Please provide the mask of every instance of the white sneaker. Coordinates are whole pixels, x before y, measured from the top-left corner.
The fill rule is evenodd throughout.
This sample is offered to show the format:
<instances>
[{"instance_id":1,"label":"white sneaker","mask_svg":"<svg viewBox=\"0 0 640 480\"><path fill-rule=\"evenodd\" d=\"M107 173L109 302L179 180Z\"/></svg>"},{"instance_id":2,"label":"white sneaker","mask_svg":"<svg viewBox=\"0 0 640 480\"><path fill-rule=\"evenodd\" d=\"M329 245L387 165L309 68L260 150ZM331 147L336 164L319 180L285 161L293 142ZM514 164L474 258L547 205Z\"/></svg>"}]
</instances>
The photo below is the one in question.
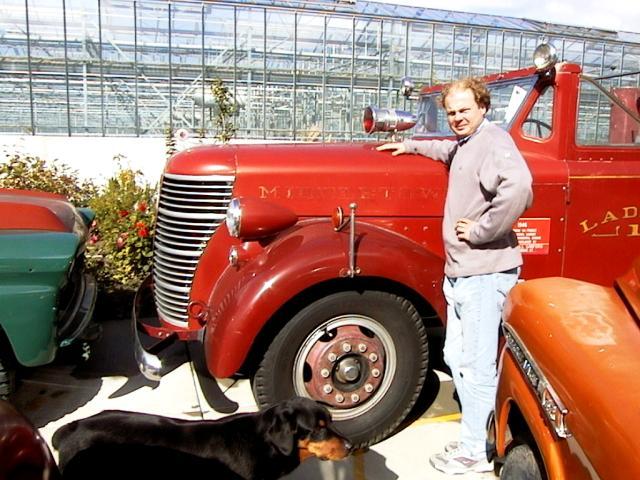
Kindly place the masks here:
<instances>
[{"instance_id":1,"label":"white sneaker","mask_svg":"<svg viewBox=\"0 0 640 480\"><path fill-rule=\"evenodd\" d=\"M459 474L464 474L470 472L481 473L493 471L493 464L487 461L486 458L478 459L467 458L466 453L459 448L443 452L430 456L430 464L436 469L444 473L452 475ZM451 447L451 442L444 447Z\"/></svg>"}]
</instances>

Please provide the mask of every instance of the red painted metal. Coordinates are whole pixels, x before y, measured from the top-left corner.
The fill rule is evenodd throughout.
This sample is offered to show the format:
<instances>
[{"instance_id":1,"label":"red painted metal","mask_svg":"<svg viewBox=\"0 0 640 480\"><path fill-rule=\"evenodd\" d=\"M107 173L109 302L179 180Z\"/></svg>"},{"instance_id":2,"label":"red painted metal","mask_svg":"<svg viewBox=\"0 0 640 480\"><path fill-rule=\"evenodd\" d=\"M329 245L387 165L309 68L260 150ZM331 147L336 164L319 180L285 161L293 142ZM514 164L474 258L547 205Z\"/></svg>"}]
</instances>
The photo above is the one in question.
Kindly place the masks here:
<instances>
[{"instance_id":1,"label":"red painted metal","mask_svg":"<svg viewBox=\"0 0 640 480\"><path fill-rule=\"evenodd\" d=\"M69 204L64 196L37 191L32 191L9 189L0 189L0 230L6 229L21 230L40 230L64 232L72 231L75 223L75 213L73 207Z\"/></svg>"}]
</instances>

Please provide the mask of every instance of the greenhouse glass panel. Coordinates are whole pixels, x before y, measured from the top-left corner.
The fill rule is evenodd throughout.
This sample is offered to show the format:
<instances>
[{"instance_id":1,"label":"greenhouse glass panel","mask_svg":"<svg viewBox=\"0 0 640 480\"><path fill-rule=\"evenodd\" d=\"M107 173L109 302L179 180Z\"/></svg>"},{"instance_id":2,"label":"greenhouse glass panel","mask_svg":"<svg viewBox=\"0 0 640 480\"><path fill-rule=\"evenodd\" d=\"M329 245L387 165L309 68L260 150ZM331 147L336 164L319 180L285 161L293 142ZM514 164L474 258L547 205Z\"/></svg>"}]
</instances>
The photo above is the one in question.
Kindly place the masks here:
<instances>
[{"instance_id":1,"label":"greenhouse glass panel","mask_svg":"<svg viewBox=\"0 0 640 480\"><path fill-rule=\"evenodd\" d=\"M409 65L408 74L415 81L421 83L431 83L431 75L433 55L432 49L434 25L423 23L409 23Z\"/></svg>"},{"instance_id":2,"label":"greenhouse glass panel","mask_svg":"<svg viewBox=\"0 0 640 480\"><path fill-rule=\"evenodd\" d=\"M326 107L325 118L325 141L333 141L344 140L350 138L350 123L352 115L351 108L351 92L349 88L337 87L327 87L326 92L327 98L325 103Z\"/></svg>"},{"instance_id":3,"label":"greenhouse glass panel","mask_svg":"<svg viewBox=\"0 0 640 480\"><path fill-rule=\"evenodd\" d=\"M0 108L3 113L0 117L0 131L8 133L31 133L32 129L31 121L29 68L27 60L27 36L25 3L21 0L9 0L3 2L3 15L0 15Z\"/></svg>"},{"instance_id":4,"label":"greenhouse glass panel","mask_svg":"<svg viewBox=\"0 0 640 480\"><path fill-rule=\"evenodd\" d=\"M470 76L481 76L485 74L485 55L487 36L487 30L479 30L474 28L471 33L471 67Z\"/></svg>"},{"instance_id":5,"label":"greenhouse glass panel","mask_svg":"<svg viewBox=\"0 0 640 480\"><path fill-rule=\"evenodd\" d=\"M453 27L446 25L435 25L435 32L433 58L434 64L432 80L433 84L438 83L452 81L452 64L454 32Z\"/></svg>"},{"instance_id":6,"label":"greenhouse glass panel","mask_svg":"<svg viewBox=\"0 0 640 480\"><path fill-rule=\"evenodd\" d=\"M266 102L269 107L267 114L265 123L266 127L266 139L285 140L293 137L293 122L292 114L294 107L294 99L293 101L294 92L292 86L274 85L268 85Z\"/></svg>"},{"instance_id":7,"label":"greenhouse glass panel","mask_svg":"<svg viewBox=\"0 0 640 480\"><path fill-rule=\"evenodd\" d=\"M357 20L355 23L355 67L354 71L355 77L373 79L378 80L379 76L380 46L381 25L379 21L369 19L365 20Z\"/></svg>"},{"instance_id":8,"label":"greenhouse glass panel","mask_svg":"<svg viewBox=\"0 0 640 480\"><path fill-rule=\"evenodd\" d=\"M36 133L69 134L69 122L67 104L67 81L64 42L64 24L62 2L50 0L31 0L29 4L29 19L30 23L33 85L34 118Z\"/></svg>"},{"instance_id":9,"label":"greenhouse glass panel","mask_svg":"<svg viewBox=\"0 0 640 480\"><path fill-rule=\"evenodd\" d=\"M204 59L207 71L216 72L221 70L227 73L232 78L235 61L234 50L234 9L231 7L207 3L203 5L204 11L204 22L205 26L204 49L205 47ZM216 78L215 75L211 76L207 75L207 78ZM200 59L198 63L203 62Z\"/></svg>"},{"instance_id":10,"label":"greenhouse glass panel","mask_svg":"<svg viewBox=\"0 0 640 480\"><path fill-rule=\"evenodd\" d=\"M598 76L602 74L603 50L604 44L600 42L585 42L585 50L583 70L586 74Z\"/></svg>"},{"instance_id":11,"label":"greenhouse glass panel","mask_svg":"<svg viewBox=\"0 0 640 480\"><path fill-rule=\"evenodd\" d=\"M69 76L71 132L79 134L102 134L101 80L101 48L99 26L99 14L96 3L88 3L81 0L67 0L66 4L67 24L67 52Z\"/></svg>"},{"instance_id":12,"label":"greenhouse glass panel","mask_svg":"<svg viewBox=\"0 0 640 480\"><path fill-rule=\"evenodd\" d=\"M325 16L298 14L297 41L296 49L297 57L297 69L301 74L308 75L321 76L324 69L324 26Z\"/></svg>"},{"instance_id":13,"label":"greenhouse glass panel","mask_svg":"<svg viewBox=\"0 0 640 480\"><path fill-rule=\"evenodd\" d=\"M352 116L352 132L353 138L359 138L361 139L368 138L368 134L364 132L362 119L363 117L365 108L372 105L379 106L381 105L380 99L376 90L368 89L355 89L353 96L354 100Z\"/></svg>"},{"instance_id":14,"label":"greenhouse glass panel","mask_svg":"<svg viewBox=\"0 0 640 480\"><path fill-rule=\"evenodd\" d=\"M604 66L604 72L621 72L622 64L622 45L617 45L605 44L605 53L603 62ZM616 79L616 83L620 84L622 77Z\"/></svg>"},{"instance_id":15,"label":"greenhouse glass panel","mask_svg":"<svg viewBox=\"0 0 640 480\"><path fill-rule=\"evenodd\" d=\"M202 104L203 79L202 58L202 9L193 5L173 4L171 11L171 76L172 80L171 99L173 112L172 116L173 120L172 125L174 130L182 128L194 133L207 127L203 125ZM210 82L204 82L205 89L211 87Z\"/></svg>"},{"instance_id":16,"label":"greenhouse glass panel","mask_svg":"<svg viewBox=\"0 0 640 480\"><path fill-rule=\"evenodd\" d=\"M327 55L326 62L328 75L345 76L350 76L353 67L352 63L353 47L352 43L353 35L353 20L342 17L329 17L327 20L327 38L326 43Z\"/></svg>"},{"instance_id":17,"label":"greenhouse glass panel","mask_svg":"<svg viewBox=\"0 0 640 480\"><path fill-rule=\"evenodd\" d=\"M278 11L267 12L267 26L268 24L266 43L267 69L270 75L281 81L292 83L295 66L294 60L295 44L295 15L292 13L286 13Z\"/></svg>"},{"instance_id":18,"label":"greenhouse glass panel","mask_svg":"<svg viewBox=\"0 0 640 480\"><path fill-rule=\"evenodd\" d=\"M264 32L265 10L239 7L237 11L237 64L239 68L263 72L264 67Z\"/></svg>"},{"instance_id":19,"label":"greenhouse glass panel","mask_svg":"<svg viewBox=\"0 0 640 480\"><path fill-rule=\"evenodd\" d=\"M469 28L457 27L454 30L453 59L453 71L452 78L457 79L469 76L470 74L469 68L470 62L470 46L471 32Z\"/></svg>"},{"instance_id":20,"label":"greenhouse glass panel","mask_svg":"<svg viewBox=\"0 0 640 480\"><path fill-rule=\"evenodd\" d=\"M520 40L521 36L520 33L512 32L505 32L503 38L503 57L501 67L501 71L506 71L517 70L520 66Z\"/></svg>"},{"instance_id":21,"label":"greenhouse glass panel","mask_svg":"<svg viewBox=\"0 0 640 480\"><path fill-rule=\"evenodd\" d=\"M397 80L405 76L406 53L406 48L405 41L407 25L405 22L386 20L383 22L382 65L382 72L383 78L388 77Z\"/></svg>"},{"instance_id":22,"label":"greenhouse glass panel","mask_svg":"<svg viewBox=\"0 0 640 480\"><path fill-rule=\"evenodd\" d=\"M502 49L502 32L494 31L489 31L487 37L486 67L486 74L497 73L501 71Z\"/></svg>"},{"instance_id":23,"label":"greenhouse glass panel","mask_svg":"<svg viewBox=\"0 0 640 480\"><path fill-rule=\"evenodd\" d=\"M133 2L103 2L101 8L102 32L102 67L101 90L103 94L103 114L105 133L113 135L134 135L138 133L137 109L138 103L136 88L136 58L135 31ZM144 83L144 78L139 80Z\"/></svg>"},{"instance_id":24,"label":"greenhouse glass panel","mask_svg":"<svg viewBox=\"0 0 640 480\"><path fill-rule=\"evenodd\" d=\"M323 101L322 88L315 86L300 86L296 93L296 139L303 141L316 141L321 140L322 132L322 103Z\"/></svg>"},{"instance_id":25,"label":"greenhouse glass panel","mask_svg":"<svg viewBox=\"0 0 640 480\"><path fill-rule=\"evenodd\" d=\"M623 58L623 73L632 72L640 72L640 47L625 46ZM640 87L640 75L636 75L632 76L628 76L622 77L621 82L622 86L633 86Z\"/></svg>"},{"instance_id":26,"label":"greenhouse glass panel","mask_svg":"<svg viewBox=\"0 0 640 480\"><path fill-rule=\"evenodd\" d=\"M252 84L249 75L246 82L238 82L237 89L237 97L241 105L235 119L237 131L236 136L240 138L256 139L260 139L264 138L265 124L263 114L263 104L264 90L262 84Z\"/></svg>"},{"instance_id":27,"label":"greenhouse glass panel","mask_svg":"<svg viewBox=\"0 0 640 480\"><path fill-rule=\"evenodd\" d=\"M539 38L534 35L522 35L522 48L520 54L520 68L524 68L529 66L533 64L533 54L536 48L541 42ZM558 52L561 52L562 44L558 43L555 40L550 43L556 48Z\"/></svg>"},{"instance_id":28,"label":"greenhouse glass panel","mask_svg":"<svg viewBox=\"0 0 640 480\"><path fill-rule=\"evenodd\" d=\"M137 16L138 104L141 135L164 135L172 125L170 112L171 75L169 64L170 60L169 43L169 11L171 4L166 5L153 2L137 2ZM118 105L117 99L107 98L109 105Z\"/></svg>"},{"instance_id":29,"label":"greenhouse glass panel","mask_svg":"<svg viewBox=\"0 0 640 480\"><path fill-rule=\"evenodd\" d=\"M583 40L565 39L564 42L563 56L562 60L575 63L581 64L584 55L585 43ZM557 49L560 45L555 45Z\"/></svg>"}]
</instances>

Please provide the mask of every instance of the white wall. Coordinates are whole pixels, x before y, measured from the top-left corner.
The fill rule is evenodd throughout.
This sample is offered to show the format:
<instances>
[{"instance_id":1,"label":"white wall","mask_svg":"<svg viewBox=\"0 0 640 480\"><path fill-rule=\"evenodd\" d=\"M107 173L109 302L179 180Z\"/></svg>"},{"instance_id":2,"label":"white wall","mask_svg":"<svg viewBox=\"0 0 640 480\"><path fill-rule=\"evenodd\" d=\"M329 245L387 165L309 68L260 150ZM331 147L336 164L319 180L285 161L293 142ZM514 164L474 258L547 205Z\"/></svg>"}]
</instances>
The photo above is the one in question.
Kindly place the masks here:
<instances>
[{"instance_id":1,"label":"white wall","mask_svg":"<svg viewBox=\"0 0 640 480\"><path fill-rule=\"evenodd\" d=\"M77 172L80 178L90 179L99 184L103 184L118 171L118 165L114 160L114 156L121 155L125 157L125 165L142 172L146 181L151 184L158 183L167 158L164 138L130 137L98 137L26 135L8 135L0 134L0 163L5 162L10 155L17 153L37 156L46 161L63 163ZM188 137L176 140L177 151L203 143L216 143L216 140L208 138L204 139ZM229 143L288 143L282 141L264 140L234 139Z\"/></svg>"}]
</instances>

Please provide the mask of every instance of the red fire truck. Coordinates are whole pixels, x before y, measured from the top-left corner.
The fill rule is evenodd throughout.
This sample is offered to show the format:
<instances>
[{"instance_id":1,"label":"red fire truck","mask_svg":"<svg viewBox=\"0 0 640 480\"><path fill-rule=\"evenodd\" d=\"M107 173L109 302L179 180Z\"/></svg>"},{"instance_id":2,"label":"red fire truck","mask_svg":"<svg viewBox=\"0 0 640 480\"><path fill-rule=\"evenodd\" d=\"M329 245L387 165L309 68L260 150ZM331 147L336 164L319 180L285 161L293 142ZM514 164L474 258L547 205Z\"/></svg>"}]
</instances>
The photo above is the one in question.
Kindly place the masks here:
<instances>
[{"instance_id":1,"label":"red fire truck","mask_svg":"<svg viewBox=\"0 0 640 480\"><path fill-rule=\"evenodd\" d=\"M218 379L245 372L251 376L256 401L262 406L295 395L311 397L329 405L342 430L358 444L372 444L392 434L409 413L423 387L428 365L427 327L444 323L442 217L448 175L444 164L414 155L395 156L375 150L376 142L328 144L282 144L205 146L180 152L168 161L162 179L159 201L153 277L145 286L153 289L157 319L143 319L134 311L134 321L147 336L202 341L209 373ZM514 226L525 256L523 277L566 276L606 285L623 272L640 248L640 133L638 73L592 79L577 64L555 62L552 47L544 45L536 51L535 67L485 77L492 95L488 119L509 131L527 161L534 178L534 204ZM451 138L444 111L437 106L441 85L421 89L416 115L368 107L363 124L368 132L401 130L415 123L414 139ZM161 359L142 348L136 338L136 354L142 371L151 378L159 378Z\"/></svg>"}]
</instances>

